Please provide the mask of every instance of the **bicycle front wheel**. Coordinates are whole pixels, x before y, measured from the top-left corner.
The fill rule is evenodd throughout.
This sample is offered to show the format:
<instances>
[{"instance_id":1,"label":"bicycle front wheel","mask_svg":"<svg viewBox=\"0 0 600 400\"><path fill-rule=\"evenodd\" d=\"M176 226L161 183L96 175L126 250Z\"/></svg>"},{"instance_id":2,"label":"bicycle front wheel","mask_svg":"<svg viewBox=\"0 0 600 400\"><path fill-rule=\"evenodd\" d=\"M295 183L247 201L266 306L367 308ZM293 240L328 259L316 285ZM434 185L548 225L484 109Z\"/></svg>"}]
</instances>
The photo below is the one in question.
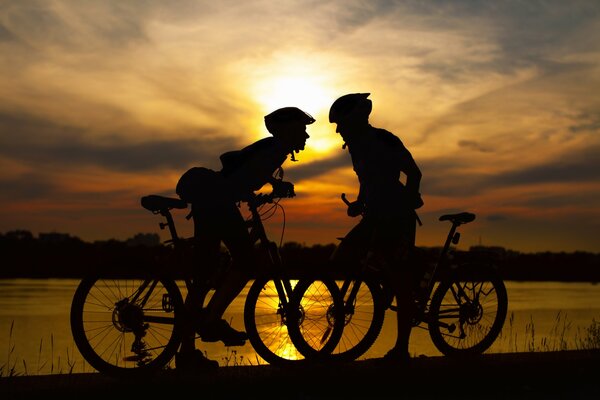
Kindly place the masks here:
<instances>
[{"instance_id":1,"label":"bicycle front wheel","mask_svg":"<svg viewBox=\"0 0 600 400\"><path fill-rule=\"evenodd\" d=\"M171 280L115 279L85 278L80 283L74 295L70 313L70 321L73 338L78 349L85 360L99 372L118 377L125 377L157 370L167 365L176 353L181 341L179 322L179 316L183 309L183 302L179 287Z\"/></svg>"},{"instance_id":2,"label":"bicycle front wheel","mask_svg":"<svg viewBox=\"0 0 600 400\"><path fill-rule=\"evenodd\" d=\"M342 320L342 330L341 335L336 335L331 339L331 343L337 343L331 352L329 352L330 344L327 348L328 352L321 351L318 356L323 360L328 360L336 362L347 362L355 360L366 353L376 341L382 329L387 306L385 296L378 280L372 279L348 278L343 284L339 295L342 300L341 304L342 310L341 315L334 318ZM331 318L339 314L331 312L327 317ZM338 327L333 327L332 334L337 332ZM302 298L300 292L297 297Z\"/></svg>"},{"instance_id":3,"label":"bicycle front wheel","mask_svg":"<svg viewBox=\"0 0 600 400\"><path fill-rule=\"evenodd\" d=\"M467 268L451 274L449 278L442 280L434 292L428 312L428 327L430 336L437 349L446 356L460 356L480 354L487 350L493 343L501 332L507 314L508 302L506 289L503 281L494 270L483 265L477 267L477 271L473 268Z\"/></svg>"},{"instance_id":4,"label":"bicycle front wheel","mask_svg":"<svg viewBox=\"0 0 600 400\"><path fill-rule=\"evenodd\" d=\"M246 299L244 309L244 321L247 335L256 353L266 362L273 365L285 365L306 358L296 347L289 333L287 317L289 297L285 303L281 302L275 280L267 278L257 278L250 287Z\"/></svg>"},{"instance_id":5,"label":"bicycle front wheel","mask_svg":"<svg viewBox=\"0 0 600 400\"><path fill-rule=\"evenodd\" d=\"M294 288L293 297L289 307L287 322L289 333L296 347L308 360L325 361L331 358L330 353L338 344L342 335L344 327L343 301L338 287L334 279L301 279Z\"/></svg>"}]
</instances>

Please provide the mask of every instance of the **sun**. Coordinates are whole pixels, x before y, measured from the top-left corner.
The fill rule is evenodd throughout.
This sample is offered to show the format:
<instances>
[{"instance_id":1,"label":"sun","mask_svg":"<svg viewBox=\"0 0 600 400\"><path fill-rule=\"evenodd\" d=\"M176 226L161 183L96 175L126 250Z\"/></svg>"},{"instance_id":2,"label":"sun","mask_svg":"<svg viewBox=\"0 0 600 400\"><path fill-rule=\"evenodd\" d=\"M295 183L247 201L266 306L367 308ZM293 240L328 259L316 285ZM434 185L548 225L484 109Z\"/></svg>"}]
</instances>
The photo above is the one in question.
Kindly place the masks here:
<instances>
[{"instance_id":1,"label":"sun","mask_svg":"<svg viewBox=\"0 0 600 400\"><path fill-rule=\"evenodd\" d=\"M257 100L264 108L264 112L269 112L278 108L290 106L294 106L299 108L312 115L322 112L323 108L327 107L330 101L330 97L326 90L318 81L318 77L302 76L276 76L271 78L266 79L258 84L256 90L257 96Z\"/></svg>"},{"instance_id":2,"label":"sun","mask_svg":"<svg viewBox=\"0 0 600 400\"><path fill-rule=\"evenodd\" d=\"M328 120L328 109L338 93L334 85L335 77L328 73L329 69L314 59L308 62L299 57L288 55L279 57L266 64L259 66L254 66L255 70L250 72L253 76L254 83L251 87L251 94L258 107L261 115L265 115L279 108L292 106L297 107L313 116L317 120L308 130L311 137L307 148L308 152L326 153L332 148L338 145L339 139L331 132L335 132Z\"/></svg>"}]
</instances>

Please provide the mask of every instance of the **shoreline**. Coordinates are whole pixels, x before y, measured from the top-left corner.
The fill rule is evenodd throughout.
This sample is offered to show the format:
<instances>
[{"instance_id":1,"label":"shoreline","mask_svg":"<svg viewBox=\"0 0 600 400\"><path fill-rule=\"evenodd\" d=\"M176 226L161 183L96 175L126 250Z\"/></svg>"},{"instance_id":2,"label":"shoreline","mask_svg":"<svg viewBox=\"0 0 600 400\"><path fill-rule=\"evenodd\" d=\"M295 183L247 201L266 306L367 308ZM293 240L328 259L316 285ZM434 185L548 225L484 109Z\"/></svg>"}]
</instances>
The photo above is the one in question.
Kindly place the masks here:
<instances>
[{"instance_id":1,"label":"shoreline","mask_svg":"<svg viewBox=\"0 0 600 400\"><path fill-rule=\"evenodd\" d=\"M0 394L3 399L31 399L45 397L68 399L95 398L148 397L199 396L203 398L282 398L289 399L374 398L379 397L421 399L439 398L484 399L524 399L541 398L545 399L600 398L600 350L567 350L565 351L486 354L468 359L454 359L442 356L413 358L407 365L394 364L379 358L368 359L342 364L306 364L299 361L298 366L278 367L269 365L221 367L210 372L167 370L161 371L150 378L122 380L95 373L0 377Z\"/></svg>"}]
</instances>

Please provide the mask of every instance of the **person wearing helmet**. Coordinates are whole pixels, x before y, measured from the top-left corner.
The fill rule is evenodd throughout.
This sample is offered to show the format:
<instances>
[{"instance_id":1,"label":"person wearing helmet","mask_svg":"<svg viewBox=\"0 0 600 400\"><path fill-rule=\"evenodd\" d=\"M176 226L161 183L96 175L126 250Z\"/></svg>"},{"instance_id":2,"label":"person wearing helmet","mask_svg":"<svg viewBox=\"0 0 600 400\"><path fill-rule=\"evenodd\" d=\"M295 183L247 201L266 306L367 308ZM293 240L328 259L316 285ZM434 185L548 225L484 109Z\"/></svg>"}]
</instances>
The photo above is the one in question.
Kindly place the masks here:
<instances>
[{"instance_id":1,"label":"person wearing helmet","mask_svg":"<svg viewBox=\"0 0 600 400\"><path fill-rule=\"evenodd\" d=\"M414 302L412 296L412 283L415 278L411 262L414 252L417 216L415 210L423 205L419 191L422 174L411 154L398 137L386 130L371 126L369 122L372 104L368 93L352 93L340 97L332 104L329 114L329 121L336 124L336 132L340 134L344 142L343 148L348 148L354 169L359 181L359 191L357 200L348 204L347 214L352 217L362 216L361 221L344 237L333 256L333 261L345 265L359 258L370 267L382 271L392 285L398 306L397 318L398 334L394 347L384 356L388 360L406 360L410 358L408 348L414 310ZM405 184L401 180L401 174L405 175Z\"/></svg>"},{"instance_id":2,"label":"person wearing helmet","mask_svg":"<svg viewBox=\"0 0 600 400\"><path fill-rule=\"evenodd\" d=\"M295 161L294 154L304 150L307 138L306 126L316 121L313 117L296 107L285 107L274 111L264 117L265 126L272 136L261 139L239 150L227 152L219 156L223 167L218 171L200 167L190 168L179 180L176 191L181 198L191 203L197 254L203 267L195 271L194 281L201 281L207 273L206 267L219 263L221 241L227 248L232 258L232 266L217 288L204 310L189 309L198 325L186 327L180 351L176 356L176 367L181 368L219 367L217 361L207 359L195 346L195 331L199 333L201 340L207 342L221 341L228 346L243 345L247 339L247 333L233 329L222 317L228 306L236 298L247 283L255 263L254 244L239 208L239 202L248 200L251 194L269 183L277 197L291 197L295 195L293 184L276 178L276 173L282 173L282 165L291 154L291 160Z\"/></svg>"}]
</instances>

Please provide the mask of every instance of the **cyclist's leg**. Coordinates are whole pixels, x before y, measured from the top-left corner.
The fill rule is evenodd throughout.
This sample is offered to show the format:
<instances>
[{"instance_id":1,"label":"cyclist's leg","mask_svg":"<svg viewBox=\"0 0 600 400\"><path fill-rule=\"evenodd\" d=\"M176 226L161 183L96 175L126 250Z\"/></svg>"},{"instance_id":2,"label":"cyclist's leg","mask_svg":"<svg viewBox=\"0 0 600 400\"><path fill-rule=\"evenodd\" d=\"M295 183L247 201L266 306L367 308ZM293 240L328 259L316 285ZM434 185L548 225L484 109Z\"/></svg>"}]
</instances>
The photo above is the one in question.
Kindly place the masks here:
<instances>
[{"instance_id":1,"label":"cyclist's leg","mask_svg":"<svg viewBox=\"0 0 600 400\"><path fill-rule=\"evenodd\" d=\"M192 284L185 300L186 317L182 325L182 337L180 349L175 361L177 368L195 368L218 367L219 363L214 360L208 360L200 350L196 349L196 330L201 322L202 308L202 294L203 288L210 276L218 260L221 241L219 237L214 235L211 229L210 206L203 202L200 204L192 204L192 214L194 218L194 264L191 269Z\"/></svg>"},{"instance_id":2,"label":"cyclist's leg","mask_svg":"<svg viewBox=\"0 0 600 400\"><path fill-rule=\"evenodd\" d=\"M408 265L396 266L396 270L391 273L392 280L394 283L395 295L397 306L397 337L394 346L386 355L387 358L406 358L409 354L409 341L412 328L412 324L415 313L415 304L412 295L411 275L408 270Z\"/></svg>"},{"instance_id":3,"label":"cyclist's leg","mask_svg":"<svg viewBox=\"0 0 600 400\"><path fill-rule=\"evenodd\" d=\"M210 214L203 205L193 204L192 208L194 223L194 235L195 239L194 254L194 265L191 271L192 277L192 285L185 301L186 317L182 326L182 338L180 350L176 357L176 368L192 368L219 367L218 361L207 359L195 345L197 327L200 323L201 314L203 285L205 285L218 260L220 243L220 237L213 235L205 226L210 225L205 216Z\"/></svg>"},{"instance_id":4,"label":"cyclist's leg","mask_svg":"<svg viewBox=\"0 0 600 400\"><path fill-rule=\"evenodd\" d=\"M220 243L220 239L197 232L195 236L196 241L195 246L195 268L191 273L193 274L192 285L186 297L185 301L186 313L187 317L183 326L183 336L181 352L193 351L195 347L196 329L201 322L202 312L202 297L203 287L209 278L209 271L213 270L215 265L218 261Z\"/></svg>"},{"instance_id":5,"label":"cyclist's leg","mask_svg":"<svg viewBox=\"0 0 600 400\"><path fill-rule=\"evenodd\" d=\"M345 279L338 283L343 292L345 318L343 332L338 345L331 354L332 359L342 361L352 361L365 354L377 340L383 326L387 301L381 289L379 280L371 269L372 265L365 271L365 264L373 233L373 219L366 215L348 232L330 259L336 271Z\"/></svg>"},{"instance_id":6,"label":"cyclist's leg","mask_svg":"<svg viewBox=\"0 0 600 400\"><path fill-rule=\"evenodd\" d=\"M213 225L227 248L232 258L232 265L220 282L206 308L203 322L207 328L202 340L211 341L222 340L227 344L235 345L242 344L247 337L244 332L235 331L221 318L228 307L244 288L249 280L249 273L255 264L255 255L253 245L244 220L236 203L223 202L220 206L219 211L220 219L218 225Z\"/></svg>"},{"instance_id":7,"label":"cyclist's leg","mask_svg":"<svg viewBox=\"0 0 600 400\"><path fill-rule=\"evenodd\" d=\"M389 277L388 282L394 292L397 304L397 337L393 348L386 354L386 358L397 359L407 359L409 355L409 342L415 310L415 305L413 297L413 280L410 261L415 237L415 222L401 216L388 216L379 220L374 232L373 243L376 252L381 252L385 261L385 274Z\"/></svg>"},{"instance_id":8,"label":"cyclist's leg","mask_svg":"<svg viewBox=\"0 0 600 400\"><path fill-rule=\"evenodd\" d=\"M365 258L368 250L369 240L372 235L372 231L373 227L370 219L366 218L362 218L343 238L330 257L330 265L337 270L346 272L359 266L359 262Z\"/></svg>"}]
</instances>

